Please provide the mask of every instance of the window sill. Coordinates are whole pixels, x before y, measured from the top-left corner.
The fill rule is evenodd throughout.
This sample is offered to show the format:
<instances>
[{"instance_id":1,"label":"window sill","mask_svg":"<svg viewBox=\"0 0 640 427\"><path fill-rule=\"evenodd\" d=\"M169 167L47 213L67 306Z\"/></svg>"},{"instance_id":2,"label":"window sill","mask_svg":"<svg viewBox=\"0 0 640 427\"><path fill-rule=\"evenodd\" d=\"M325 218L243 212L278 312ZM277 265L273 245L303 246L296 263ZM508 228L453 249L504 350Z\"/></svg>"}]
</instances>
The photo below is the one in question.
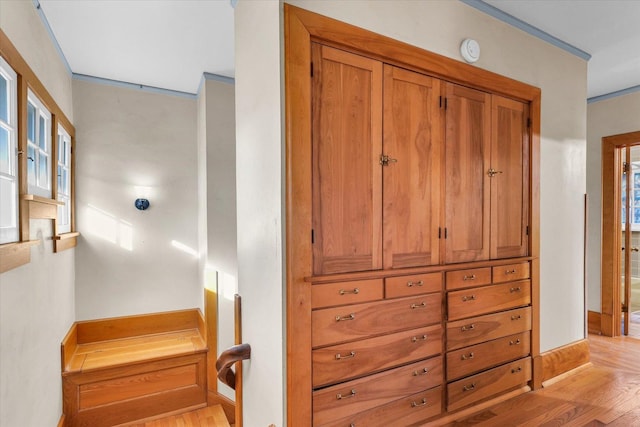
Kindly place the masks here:
<instances>
[{"instance_id":1,"label":"window sill","mask_svg":"<svg viewBox=\"0 0 640 427\"><path fill-rule=\"evenodd\" d=\"M40 244L40 240L35 240L33 241L29 241L10 243L0 245L0 274L26 264L30 262L30 247Z\"/></svg>"},{"instance_id":2,"label":"window sill","mask_svg":"<svg viewBox=\"0 0 640 427\"><path fill-rule=\"evenodd\" d=\"M64 206L64 203L56 200L30 194L22 195L22 198L26 203L28 210L28 214L29 218L46 219L57 219L57 210L58 206Z\"/></svg>"},{"instance_id":3,"label":"window sill","mask_svg":"<svg viewBox=\"0 0 640 427\"><path fill-rule=\"evenodd\" d=\"M53 236L54 250L57 253L75 247L77 244L77 237L81 234L78 232L69 232Z\"/></svg>"}]
</instances>

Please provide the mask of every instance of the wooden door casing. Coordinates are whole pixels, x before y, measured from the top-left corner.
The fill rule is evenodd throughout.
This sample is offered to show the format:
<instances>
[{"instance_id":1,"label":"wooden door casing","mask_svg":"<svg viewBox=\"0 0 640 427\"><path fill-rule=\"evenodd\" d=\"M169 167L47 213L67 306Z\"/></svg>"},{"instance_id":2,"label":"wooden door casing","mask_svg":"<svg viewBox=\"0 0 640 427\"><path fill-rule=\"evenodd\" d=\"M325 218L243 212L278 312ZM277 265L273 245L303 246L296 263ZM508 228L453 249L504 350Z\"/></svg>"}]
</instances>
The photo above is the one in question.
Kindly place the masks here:
<instances>
[{"instance_id":1,"label":"wooden door casing","mask_svg":"<svg viewBox=\"0 0 640 427\"><path fill-rule=\"evenodd\" d=\"M383 268L398 268L434 265L440 262L439 242L441 169L442 159L442 114L439 106L440 94L440 81L431 77L385 64L384 69L384 122L383 153L393 159L383 170Z\"/></svg>"},{"instance_id":2,"label":"wooden door casing","mask_svg":"<svg viewBox=\"0 0 640 427\"><path fill-rule=\"evenodd\" d=\"M446 136L445 159L445 263L456 263L489 259L490 199L490 182L487 173L490 162L490 116L491 94L446 82Z\"/></svg>"},{"instance_id":3,"label":"wooden door casing","mask_svg":"<svg viewBox=\"0 0 640 427\"><path fill-rule=\"evenodd\" d=\"M526 104L493 94L492 99L492 106L491 168L497 172L491 179L491 259L526 256L528 252L528 240L527 229L529 221L529 163L528 159L529 147L529 140L527 123L529 116L528 112L529 108Z\"/></svg>"},{"instance_id":4,"label":"wooden door casing","mask_svg":"<svg viewBox=\"0 0 640 427\"><path fill-rule=\"evenodd\" d=\"M379 161L382 145L382 62L325 46L314 44L312 50L314 73L312 80L312 91L313 219L313 246L314 274L323 274L380 269L382 265L381 167Z\"/></svg>"}]
</instances>

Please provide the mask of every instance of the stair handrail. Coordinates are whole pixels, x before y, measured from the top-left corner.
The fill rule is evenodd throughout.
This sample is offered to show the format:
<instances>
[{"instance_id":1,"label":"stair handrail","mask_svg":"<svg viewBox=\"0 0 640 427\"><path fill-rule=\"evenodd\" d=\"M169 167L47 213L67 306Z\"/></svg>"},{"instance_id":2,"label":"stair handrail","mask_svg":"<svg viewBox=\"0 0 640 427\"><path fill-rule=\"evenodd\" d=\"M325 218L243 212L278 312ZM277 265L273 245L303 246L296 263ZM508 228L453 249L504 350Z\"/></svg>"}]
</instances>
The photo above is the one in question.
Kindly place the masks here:
<instances>
[{"instance_id":1,"label":"stair handrail","mask_svg":"<svg viewBox=\"0 0 640 427\"><path fill-rule=\"evenodd\" d=\"M251 353L251 346L247 343L244 343L235 345L222 352L220 356L216 362L217 376L220 381L235 390L236 386L236 376L232 368L237 362L250 359Z\"/></svg>"}]
</instances>

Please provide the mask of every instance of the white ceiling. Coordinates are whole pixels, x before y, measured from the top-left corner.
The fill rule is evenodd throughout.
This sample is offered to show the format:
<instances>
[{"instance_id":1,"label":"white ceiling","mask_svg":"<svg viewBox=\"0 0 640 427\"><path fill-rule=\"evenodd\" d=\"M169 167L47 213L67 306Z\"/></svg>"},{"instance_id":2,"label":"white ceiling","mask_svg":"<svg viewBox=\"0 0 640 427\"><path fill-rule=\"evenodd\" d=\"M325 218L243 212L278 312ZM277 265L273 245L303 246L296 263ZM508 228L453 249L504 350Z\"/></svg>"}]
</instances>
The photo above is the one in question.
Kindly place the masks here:
<instances>
[{"instance_id":1,"label":"white ceiling","mask_svg":"<svg viewBox=\"0 0 640 427\"><path fill-rule=\"evenodd\" d=\"M234 76L234 45L233 10L229 0L40 0L41 7L73 72L87 75L191 93L196 93L203 71L230 77ZM640 85L640 0L484 0L489 4L591 55L588 67L588 96L592 97Z\"/></svg>"},{"instance_id":2,"label":"white ceiling","mask_svg":"<svg viewBox=\"0 0 640 427\"><path fill-rule=\"evenodd\" d=\"M196 93L203 73L207 72L229 77L234 77L234 15L230 0L40 0L41 7L60 46L73 72L98 77L191 93Z\"/></svg>"}]
</instances>

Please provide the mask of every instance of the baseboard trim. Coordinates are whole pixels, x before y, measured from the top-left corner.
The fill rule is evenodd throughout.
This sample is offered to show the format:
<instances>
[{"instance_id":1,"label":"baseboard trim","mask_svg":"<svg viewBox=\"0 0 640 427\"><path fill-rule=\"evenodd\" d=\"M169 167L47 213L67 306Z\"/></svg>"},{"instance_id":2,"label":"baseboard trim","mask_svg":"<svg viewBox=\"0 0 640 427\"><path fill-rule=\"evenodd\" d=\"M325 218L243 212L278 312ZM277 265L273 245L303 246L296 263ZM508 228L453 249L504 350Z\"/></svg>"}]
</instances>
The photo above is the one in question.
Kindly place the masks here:
<instances>
[{"instance_id":1,"label":"baseboard trim","mask_svg":"<svg viewBox=\"0 0 640 427\"><path fill-rule=\"evenodd\" d=\"M602 335L601 320L601 313L592 311L588 311L588 333L593 334Z\"/></svg>"},{"instance_id":2,"label":"baseboard trim","mask_svg":"<svg viewBox=\"0 0 640 427\"><path fill-rule=\"evenodd\" d=\"M549 351L545 352L540 355L542 364L542 382L545 383L554 378L577 368L590 362L590 353L588 340L583 339Z\"/></svg>"},{"instance_id":3,"label":"baseboard trim","mask_svg":"<svg viewBox=\"0 0 640 427\"><path fill-rule=\"evenodd\" d=\"M208 393L208 406L220 404L230 424L235 424L235 402L220 393L209 390Z\"/></svg>"},{"instance_id":4,"label":"baseboard trim","mask_svg":"<svg viewBox=\"0 0 640 427\"><path fill-rule=\"evenodd\" d=\"M66 419L65 414L62 414L57 425L57 427L65 427L66 423Z\"/></svg>"}]
</instances>

